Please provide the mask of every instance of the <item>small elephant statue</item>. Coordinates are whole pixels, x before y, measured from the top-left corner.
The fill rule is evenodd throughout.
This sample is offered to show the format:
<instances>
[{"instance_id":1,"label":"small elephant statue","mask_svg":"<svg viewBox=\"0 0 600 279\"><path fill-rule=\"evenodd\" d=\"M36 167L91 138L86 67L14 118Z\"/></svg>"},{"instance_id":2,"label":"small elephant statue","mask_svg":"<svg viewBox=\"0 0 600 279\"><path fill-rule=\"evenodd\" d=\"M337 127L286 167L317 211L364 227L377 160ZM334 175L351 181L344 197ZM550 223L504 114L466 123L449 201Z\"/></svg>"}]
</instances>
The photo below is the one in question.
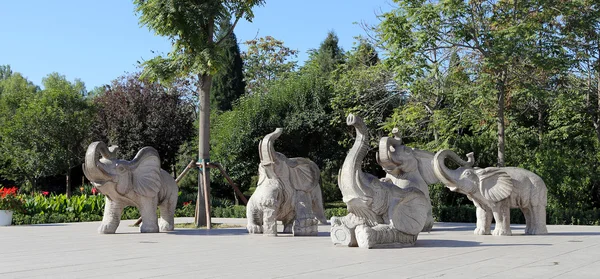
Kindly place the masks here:
<instances>
[{"instance_id":1,"label":"small elephant statue","mask_svg":"<svg viewBox=\"0 0 600 279\"><path fill-rule=\"evenodd\" d=\"M160 167L159 153L153 147L145 147L140 150L132 161L116 159L116 146L107 147L104 142L99 141L91 143L87 150L83 167L84 174L101 193L105 195L105 208L102 223L98 230L101 234L114 234L119 224L123 209L127 206L134 206L138 208L143 222L139 230L143 233L156 233L160 231L174 231L174 215L178 198L178 187L172 176ZM160 210L160 221L156 212L157 206Z\"/></svg>"},{"instance_id":2,"label":"small elephant statue","mask_svg":"<svg viewBox=\"0 0 600 279\"><path fill-rule=\"evenodd\" d=\"M473 168L474 157L473 153L467 154L468 161L462 160L457 154L450 150L441 150L435 155L432 163L435 175L452 191L464 194L476 205L477 225L474 233L478 235L511 235L510 220L510 208L520 208L525 216L526 222L525 234L537 235L542 234L547 234L546 220L547 188L543 180L537 175L525 169L513 167L503 167ZM451 170L444 164L447 157L459 165L459 169ZM491 232L491 226L492 216L496 223L495 231Z\"/></svg>"},{"instance_id":3,"label":"small elephant statue","mask_svg":"<svg viewBox=\"0 0 600 279\"><path fill-rule=\"evenodd\" d=\"M277 128L274 132L265 136L259 144L260 161L259 166L259 179L256 190L249 200L247 206L247 216L248 220L247 229L249 233L277 236L277 221L282 221L284 228L283 233L291 233L295 236L315 236L318 232L317 222L319 221L323 224L327 223L324 213L321 190L319 185L320 171L315 163L305 158L289 158L273 149L273 142L282 134L282 128Z\"/></svg>"},{"instance_id":4,"label":"small elephant statue","mask_svg":"<svg viewBox=\"0 0 600 279\"><path fill-rule=\"evenodd\" d=\"M398 135L398 129L394 128L392 132L395 137L384 137L380 139L378 153L376 153L376 158L378 163L386 173L386 176L380 180L384 182L389 182L401 188L416 187L424 193L428 201L427 210L427 220L422 232L430 232L434 224L431 201L429 195L428 185L434 184L440 182L433 172L432 161L434 153L403 145L401 139Z\"/></svg>"}]
</instances>

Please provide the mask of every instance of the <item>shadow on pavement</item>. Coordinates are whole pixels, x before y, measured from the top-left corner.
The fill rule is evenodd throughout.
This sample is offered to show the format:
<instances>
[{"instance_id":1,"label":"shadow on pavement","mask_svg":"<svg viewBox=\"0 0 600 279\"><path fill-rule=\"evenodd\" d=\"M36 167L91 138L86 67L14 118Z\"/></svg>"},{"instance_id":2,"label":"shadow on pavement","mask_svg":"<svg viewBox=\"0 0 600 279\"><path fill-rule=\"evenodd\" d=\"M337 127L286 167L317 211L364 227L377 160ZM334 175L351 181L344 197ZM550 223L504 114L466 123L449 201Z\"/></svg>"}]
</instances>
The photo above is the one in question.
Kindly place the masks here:
<instances>
[{"instance_id":1,"label":"shadow on pavement","mask_svg":"<svg viewBox=\"0 0 600 279\"><path fill-rule=\"evenodd\" d=\"M433 248L446 247L452 248L453 247L497 247L520 246L551 246L551 244L482 244L481 242L471 241L448 240L427 239L423 240L418 240L413 247L429 247Z\"/></svg>"},{"instance_id":2,"label":"shadow on pavement","mask_svg":"<svg viewBox=\"0 0 600 279\"><path fill-rule=\"evenodd\" d=\"M235 235L249 235L245 228L223 228L221 229L213 229L209 230L205 229L176 229L173 231L167 233L167 234L182 235L207 235L212 236Z\"/></svg>"}]
</instances>

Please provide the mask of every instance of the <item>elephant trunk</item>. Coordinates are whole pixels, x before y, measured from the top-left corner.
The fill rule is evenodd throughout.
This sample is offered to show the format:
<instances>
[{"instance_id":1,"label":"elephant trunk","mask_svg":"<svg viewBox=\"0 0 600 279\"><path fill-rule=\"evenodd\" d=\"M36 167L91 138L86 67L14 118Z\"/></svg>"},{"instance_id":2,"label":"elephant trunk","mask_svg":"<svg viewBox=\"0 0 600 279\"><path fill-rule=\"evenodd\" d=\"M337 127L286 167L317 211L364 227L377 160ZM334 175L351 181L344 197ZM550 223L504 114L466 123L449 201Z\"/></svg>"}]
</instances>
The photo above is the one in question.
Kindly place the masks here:
<instances>
[{"instance_id":1,"label":"elephant trunk","mask_svg":"<svg viewBox=\"0 0 600 279\"><path fill-rule=\"evenodd\" d=\"M276 151L274 150L273 143L282 133L283 129L281 128L276 128L275 131L267 135L260 141L259 145L259 149L260 163L265 169L268 178L274 177L273 168L274 163L275 165L276 155Z\"/></svg>"},{"instance_id":2,"label":"elephant trunk","mask_svg":"<svg viewBox=\"0 0 600 279\"><path fill-rule=\"evenodd\" d=\"M458 187L456 179L450 175L451 171L445 164L445 159L449 158L459 165L461 167L468 168L472 167L474 162L474 158L473 153L467 153L468 161L462 160L457 154L450 150L442 150L436 153L432 161L434 172L435 174L440 180L443 183L452 191L456 191Z\"/></svg>"},{"instance_id":3,"label":"elephant trunk","mask_svg":"<svg viewBox=\"0 0 600 279\"><path fill-rule=\"evenodd\" d=\"M350 113L347 118L347 125L356 127L356 136L355 141L344 161L338 177L338 184L343 195L344 202L347 202L355 198L364 199L368 197L373 197L373 191L366 185L361 185L361 181L365 179L361 179L364 175L361 168L362 163L368 151L368 131L366 126L361 118Z\"/></svg>"},{"instance_id":4,"label":"elephant trunk","mask_svg":"<svg viewBox=\"0 0 600 279\"><path fill-rule=\"evenodd\" d=\"M100 161L100 155L105 158L110 160L115 158L115 149L109 150L104 142L99 141L90 144L86 152L83 168L84 173L87 178L91 181L102 186L103 182L112 180L112 177L105 171L101 162Z\"/></svg>"}]
</instances>

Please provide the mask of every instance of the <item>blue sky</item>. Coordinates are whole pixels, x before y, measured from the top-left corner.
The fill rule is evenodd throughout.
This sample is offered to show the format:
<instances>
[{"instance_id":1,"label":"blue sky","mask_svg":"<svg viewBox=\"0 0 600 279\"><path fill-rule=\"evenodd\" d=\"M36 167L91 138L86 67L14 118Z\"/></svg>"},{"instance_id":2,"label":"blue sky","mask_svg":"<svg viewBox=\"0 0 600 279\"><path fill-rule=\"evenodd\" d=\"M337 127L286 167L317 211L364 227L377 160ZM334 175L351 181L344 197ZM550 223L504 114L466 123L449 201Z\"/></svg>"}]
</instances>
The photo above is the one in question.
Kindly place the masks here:
<instances>
[{"instance_id":1,"label":"blue sky","mask_svg":"<svg viewBox=\"0 0 600 279\"><path fill-rule=\"evenodd\" d=\"M64 75L70 80L78 78L85 82L88 89L105 84L127 72L136 71L137 62L155 56L151 51L166 52L170 51L170 42L166 39L155 35L145 27L140 27L132 2L125 0L105 0L101 1L63 0L44 1L36 0L20 0L16 1L0 1L0 65L9 64L13 70L21 73L36 84L41 85L42 78L53 71ZM377 14L393 9L392 0L311 0L297 1L267 0L265 6L254 8L255 17L252 23L242 20L234 30L239 42L269 35L284 42L286 46L300 51L298 59L302 63L307 57L307 50L317 48L324 39L329 30L335 31L340 39L340 45L346 50L351 49L355 36L364 35L362 28L353 22L378 23Z\"/></svg>"}]
</instances>

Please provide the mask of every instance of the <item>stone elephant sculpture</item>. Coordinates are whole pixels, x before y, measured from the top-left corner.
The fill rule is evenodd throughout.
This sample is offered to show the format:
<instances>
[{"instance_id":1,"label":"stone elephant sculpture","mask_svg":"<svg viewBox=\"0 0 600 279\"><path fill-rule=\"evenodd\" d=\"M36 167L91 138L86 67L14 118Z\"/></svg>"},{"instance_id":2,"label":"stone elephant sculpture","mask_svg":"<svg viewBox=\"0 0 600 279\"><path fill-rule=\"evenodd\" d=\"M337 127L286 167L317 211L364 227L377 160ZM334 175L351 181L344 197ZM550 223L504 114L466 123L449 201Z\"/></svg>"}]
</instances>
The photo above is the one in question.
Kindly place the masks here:
<instances>
[{"instance_id":1,"label":"stone elephant sculpture","mask_svg":"<svg viewBox=\"0 0 600 279\"><path fill-rule=\"evenodd\" d=\"M464 194L473 201L477 211L477 226L474 233L478 235L490 234L497 235L511 235L510 220L510 208L520 208L525 216L526 222L525 234L547 234L546 220L547 188L543 180L537 175L527 170L514 167L503 167L473 168L474 157L472 152L468 154L469 161L464 161L455 153L449 150L440 150L434 157L433 161L434 173L450 190ZM447 157L459 165L459 168L453 170L444 165ZM492 233L491 226L492 216L497 224Z\"/></svg>"},{"instance_id":2,"label":"stone elephant sculpture","mask_svg":"<svg viewBox=\"0 0 600 279\"><path fill-rule=\"evenodd\" d=\"M114 234L120 222L123 209L127 206L134 206L139 209L142 220L140 231L144 233L154 233L161 231L172 231L174 227L174 217L178 196L178 187L172 176L160 167L159 153L153 147L144 147L136 155L132 161L116 159L116 146L107 147L105 143L99 141L91 143L87 150L83 167L84 174L99 191L105 195L105 206L103 218L101 225L98 230L100 234ZM160 221L156 212L157 206L160 210Z\"/></svg>"},{"instance_id":3,"label":"stone elephant sculpture","mask_svg":"<svg viewBox=\"0 0 600 279\"><path fill-rule=\"evenodd\" d=\"M394 128L393 132L396 137L384 137L380 139L378 153L376 153L376 158L379 165L383 168L386 173L386 177L382 178L381 181L390 182L401 188L415 187L422 191L427 199L428 203L427 208L427 220L422 231L427 232L431 231L434 221L432 214L432 208L428 186L440 182L433 172L432 161L434 153L403 145L401 140L396 134L398 129Z\"/></svg>"},{"instance_id":4,"label":"stone elephant sculpture","mask_svg":"<svg viewBox=\"0 0 600 279\"><path fill-rule=\"evenodd\" d=\"M426 222L429 203L424 193L415 186L399 187L389 182L382 181L375 176L361 171L362 163L369 149L369 137L367 128L363 121L360 117L350 114L347 118L347 125L355 127L356 134L355 142L348 152L338 176L338 184L343 196L343 200L347 205L349 214L345 216L332 218L331 238L334 244L371 248L380 245L398 245L403 246L414 245L418 235L422 230Z\"/></svg>"},{"instance_id":5,"label":"stone elephant sculpture","mask_svg":"<svg viewBox=\"0 0 600 279\"><path fill-rule=\"evenodd\" d=\"M277 235L277 221L282 221L284 227L283 232L298 235L317 235L317 222L327 223L324 212L321 189L319 184L320 176L320 170L314 162L305 158L289 158L273 149L273 142L282 134L282 128L277 128L274 132L265 136L259 144L260 161L259 166L259 179L256 190L250 198L247 205L248 232L252 234Z\"/></svg>"}]
</instances>

